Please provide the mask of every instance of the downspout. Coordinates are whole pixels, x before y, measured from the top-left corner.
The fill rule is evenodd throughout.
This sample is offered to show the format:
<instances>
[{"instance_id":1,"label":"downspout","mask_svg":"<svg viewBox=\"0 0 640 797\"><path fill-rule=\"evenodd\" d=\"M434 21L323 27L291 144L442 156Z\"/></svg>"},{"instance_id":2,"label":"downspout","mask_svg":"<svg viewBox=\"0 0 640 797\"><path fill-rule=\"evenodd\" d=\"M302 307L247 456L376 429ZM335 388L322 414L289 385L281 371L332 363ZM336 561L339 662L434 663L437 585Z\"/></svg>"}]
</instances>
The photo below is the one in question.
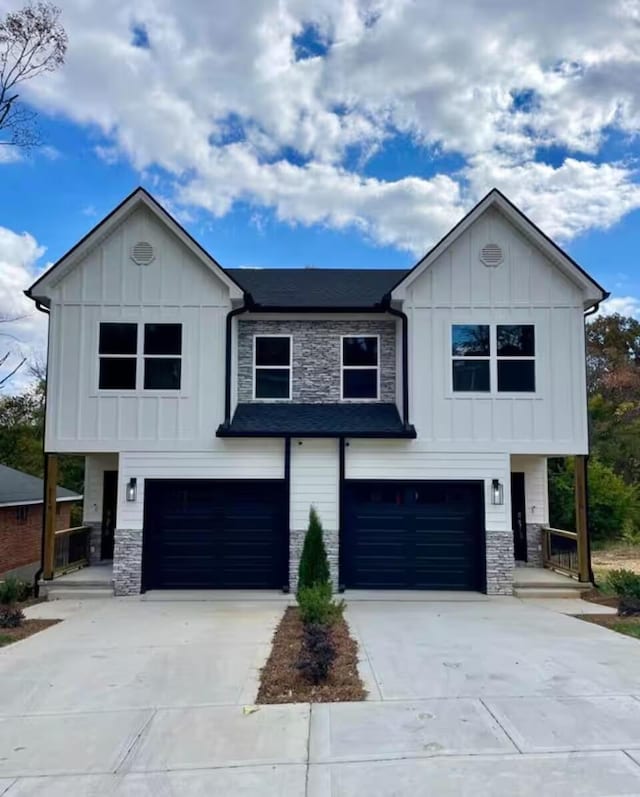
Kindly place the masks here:
<instances>
[{"instance_id":1,"label":"downspout","mask_svg":"<svg viewBox=\"0 0 640 797\"><path fill-rule=\"evenodd\" d=\"M232 362L232 322L234 317L249 310L251 302L249 294L245 294L242 305L229 311L226 317L225 370L225 409L223 426L228 426L230 422L231 408L231 384Z\"/></svg>"},{"instance_id":2,"label":"downspout","mask_svg":"<svg viewBox=\"0 0 640 797\"><path fill-rule=\"evenodd\" d=\"M47 378L45 390L44 405L43 438L43 455L45 463L44 474L44 487L41 536L41 543L40 566L34 577L33 593L36 598L39 597L39 582L44 571L44 561L46 530L47 495L48 485L48 469L46 459L45 446L47 414L48 374L48 370L50 351L50 319L48 319L47 342L46 372ZM37 310L49 316L50 312L42 303L32 298L28 291L24 291L25 295L34 301Z\"/></svg>"},{"instance_id":3,"label":"downspout","mask_svg":"<svg viewBox=\"0 0 640 797\"><path fill-rule=\"evenodd\" d=\"M403 311L395 309L391 305L391 298L389 294L384 298L385 310L391 315L401 318L402 337L402 417L403 424L407 429L410 425L409 414L409 398L408 375L408 317Z\"/></svg>"}]
</instances>

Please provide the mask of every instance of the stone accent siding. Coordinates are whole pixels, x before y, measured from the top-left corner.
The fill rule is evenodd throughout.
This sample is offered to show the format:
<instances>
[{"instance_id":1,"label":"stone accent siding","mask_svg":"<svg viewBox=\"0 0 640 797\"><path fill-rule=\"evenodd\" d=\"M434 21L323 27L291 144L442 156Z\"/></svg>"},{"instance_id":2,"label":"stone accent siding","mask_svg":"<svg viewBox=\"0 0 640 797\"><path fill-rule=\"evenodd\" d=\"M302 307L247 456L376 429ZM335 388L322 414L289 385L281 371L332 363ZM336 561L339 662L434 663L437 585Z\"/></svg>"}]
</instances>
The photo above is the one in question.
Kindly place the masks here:
<instances>
[{"instance_id":1,"label":"stone accent siding","mask_svg":"<svg viewBox=\"0 0 640 797\"><path fill-rule=\"evenodd\" d=\"M101 522L90 521L83 524L90 528L89 551L89 559L90 565L99 564L101 560L102 525Z\"/></svg>"},{"instance_id":2,"label":"stone accent siding","mask_svg":"<svg viewBox=\"0 0 640 797\"><path fill-rule=\"evenodd\" d=\"M253 402L253 335L292 335L292 401L300 403L336 403L341 401L341 335L379 335L380 402L395 402L396 380L396 320L295 320L256 320L238 319L238 402Z\"/></svg>"},{"instance_id":3,"label":"stone accent siding","mask_svg":"<svg viewBox=\"0 0 640 797\"><path fill-rule=\"evenodd\" d=\"M487 530L486 535L486 560L487 594L492 595L511 595L513 586L514 551L513 546L513 531L509 529L505 531Z\"/></svg>"},{"instance_id":4,"label":"stone accent siding","mask_svg":"<svg viewBox=\"0 0 640 797\"><path fill-rule=\"evenodd\" d=\"M141 591L142 551L142 544L143 534L142 530L116 529L114 543L114 563L113 567L114 589L116 596L138 595Z\"/></svg>"},{"instance_id":5,"label":"stone accent siding","mask_svg":"<svg viewBox=\"0 0 640 797\"><path fill-rule=\"evenodd\" d=\"M299 562L307 529L290 531L289 554L289 584L291 593L295 593L297 589L298 573ZM336 530L331 530L323 529L323 538L329 562L330 571L330 575L334 591L337 591L339 586L339 532Z\"/></svg>"},{"instance_id":6,"label":"stone accent siding","mask_svg":"<svg viewBox=\"0 0 640 797\"><path fill-rule=\"evenodd\" d=\"M527 545L527 565L531 567L543 567L542 548L542 537L541 526L538 524L532 524L526 523Z\"/></svg>"}]
</instances>

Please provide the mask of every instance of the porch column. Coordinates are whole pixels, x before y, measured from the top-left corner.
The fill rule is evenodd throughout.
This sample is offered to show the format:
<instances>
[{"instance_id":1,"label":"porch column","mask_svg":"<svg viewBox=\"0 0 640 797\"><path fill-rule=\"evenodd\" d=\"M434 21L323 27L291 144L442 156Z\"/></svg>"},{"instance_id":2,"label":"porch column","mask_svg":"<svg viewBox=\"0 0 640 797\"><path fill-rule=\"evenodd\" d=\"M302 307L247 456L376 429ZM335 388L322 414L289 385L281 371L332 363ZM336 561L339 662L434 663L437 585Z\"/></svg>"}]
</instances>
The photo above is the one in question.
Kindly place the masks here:
<instances>
[{"instance_id":1,"label":"porch column","mask_svg":"<svg viewBox=\"0 0 640 797\"><path fill-rule=\"evenodd\" d=\"M43 579L48 580L53 578L55 567L55 533L56 527L57 483L58 462L56 454L45 454L45 492L43 509L44 513L43 568Z\"/></svg>"},{"instance_id":2,"label":"porch column","mask_svg":"<svg viewBox=\"0 0 640 797\"><path fill-rule=\"evenodd\" d=\"M574 459L575 501L575 507L579 582L589 582L589 551L588 528L587 495L587 457L583 455L576 455Z\"/></svg>"}]
</instances>

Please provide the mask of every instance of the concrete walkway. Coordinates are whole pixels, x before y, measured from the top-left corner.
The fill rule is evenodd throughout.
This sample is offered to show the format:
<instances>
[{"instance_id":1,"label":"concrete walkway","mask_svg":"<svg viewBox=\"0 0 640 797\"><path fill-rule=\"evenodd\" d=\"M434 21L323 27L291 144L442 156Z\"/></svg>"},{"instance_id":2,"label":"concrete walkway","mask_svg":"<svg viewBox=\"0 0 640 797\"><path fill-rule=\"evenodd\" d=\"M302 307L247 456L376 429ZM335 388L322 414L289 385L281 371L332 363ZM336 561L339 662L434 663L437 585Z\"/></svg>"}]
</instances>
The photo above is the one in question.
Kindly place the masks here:
<instances>
[{"instance_id":1,"label":"concrete walkway","mask_svg":"<svg viewBox=\"0 0 640 797\"><path fill-rule=\"evenodd\" d=\"M372 699L358 704L264 706L255 711L243 710L255 697L258 670L268 653L270 638L285 605L280 601L153 602L130 599L45 604L29 610L32 615L67 617L63 623L0 652L0 795L7 797L123 797L185 795L324 797L413 795L510 797L640 795L640 643L540 606L508 598L432 602L423 598L398 602L371 599L350 602L346 615L361 645L361 665Z\"/></svg>"}]
</instances>

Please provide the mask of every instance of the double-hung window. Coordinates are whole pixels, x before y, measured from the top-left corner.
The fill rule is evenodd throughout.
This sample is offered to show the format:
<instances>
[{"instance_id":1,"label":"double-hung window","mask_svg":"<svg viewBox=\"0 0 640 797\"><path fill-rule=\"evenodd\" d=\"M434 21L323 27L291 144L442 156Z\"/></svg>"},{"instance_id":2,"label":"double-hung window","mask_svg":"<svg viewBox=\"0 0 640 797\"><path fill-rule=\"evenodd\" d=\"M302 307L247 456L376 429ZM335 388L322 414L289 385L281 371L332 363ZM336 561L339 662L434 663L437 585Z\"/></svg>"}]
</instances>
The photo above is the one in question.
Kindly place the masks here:
<instances>
[{"instance_id":1,"label":"double-hung window","mask_svg":"<svg viewBox=\"0 0 640 797\"><path fill-rule=\"evenodd\" d=\"M493 390L499 393L524 392L531 393L536 391L535 362L535 327L531 324L490 325L486 324L466 325L452 325L452 386L454 392L480 392L489 393Z\"/></svg>"},{"instance_id":2,"label":"double-hung window","mask_svg":"<svg viewBox=\"0 0 640 797\"><path fill-rule=\"evenodd\" d=\"M342 341L342 363L341 367L342 379L342 399L377 399L379 391L379 336L343 336Z\"/></svg>"},{"instance_id":3,"label":"double-hung window","mask_svg":"<svg viewBox=\"0 0 640 797\"><path fill-rule=\"evenodd\" d=\"M254 337L254 399L291 399L291 337L287 335L258 336Z\"/></svg>"},{"instance_id":4,"label":"double-hung window","mask_svg":"<svg viewBox=\"0 0 640 797\"><path fill-rule=\"evenodd\" d=\"M177 390L181 389L182 367L182 325L173 323L149 323L142 325L126 322L106 322L99 325L99 364L98 385L100 390Z\"/></svg>"}]
</instances>

